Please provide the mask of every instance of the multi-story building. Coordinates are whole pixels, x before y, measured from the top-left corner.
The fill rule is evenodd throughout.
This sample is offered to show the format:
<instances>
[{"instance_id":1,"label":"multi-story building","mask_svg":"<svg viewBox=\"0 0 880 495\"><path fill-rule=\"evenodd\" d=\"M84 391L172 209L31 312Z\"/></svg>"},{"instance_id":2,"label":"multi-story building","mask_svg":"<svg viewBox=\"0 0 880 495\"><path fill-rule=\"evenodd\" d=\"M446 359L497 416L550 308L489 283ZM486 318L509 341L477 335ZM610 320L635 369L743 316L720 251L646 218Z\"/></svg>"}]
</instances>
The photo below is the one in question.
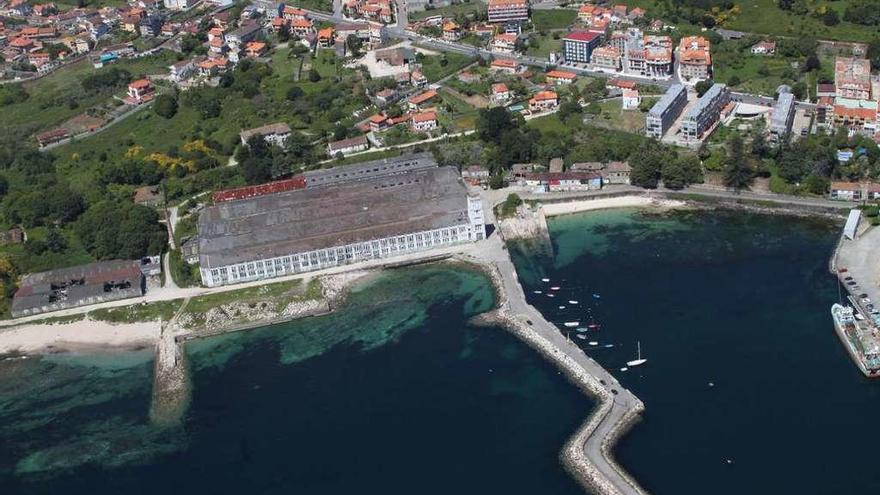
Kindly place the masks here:
<instances>
[{"instance_id":1,"label":"multi-story building","mask_svg":"<svg viewBox=\"0 0 880 495\"><path fill-rule=\"evenodd\" d=\"M601 40L601 36L597 33L585 31L572 31L562 39L563 56L566 63L589 63L591 58L592 52L599 44Z\"/></svg>"},{"instance_id":2,"label":"multi-story building","mask_svg":"<svg viewBox=\"0 0 880 495\"><path fill-rule=\"evenodd\" d=\"M622 61L621 52L616 48L612 46L601 46L594 49L591 55L591 63L594 67L608 70L619 71L622 69Z\"/></svg>"},{"instance_id":3,"label":"multi-story building","mask_svg":"<svg viewBox=\"0 0 880 495\"><path fill-rule=\"evenodd\" d=\"M687 140L699 140L703 138L706 132L710 130L718 121L722 111L730 100L730 92L728 87L723 84L714 84L710 89L706 91L688 111L682 120L681 129L682 136Z\"/></svg>"},{"instance_id":4,"label":"multi-story building","mask_svg":"<svg viewBox=\"0 0 880 495\"><path fill-rule=\"evenodd\" d=\"M872 99L871 82L870 61L866 59L862 59L843 57L837 57L835 64L835 92L837 97L859 100L868 100Z\"/></svg>"},{"instance_id":5,"label":"multi-story building","mask_svg":"<svg viewBox=\"0 0 880 495\"><path fill-rule=\"evenodd\" d=\"M786 140L791 130L795 114L795 99L793 94L787 92L779 95L773 109L770 121L769 130L770 140L775 143L780 143Z\"/></svg>"},{"instance_id":6,"label":"multi-story building","mask_svg":"<svg viewBox=\"0 0 880 495\"><path fill-rule=\"evenodd\" d=\"M490 44L491 50L503 53L513 53L516 48L517 35L513 34L500 34L495 36L494 36Z\"/></svg>"},{"instance_id":7,"label":"multi-story building","mask_svg":"<svg viewBox=\"0 0 880 495\"><path fill-rule=\"evenodd\" d=\"M834 126L843 127L853 132L872 135L880 129L878 125L878 102L837 97L834 101L832 117Z\"/></svg>"},{"instance_id":8,"label":"multi-story building","mask_svg":"<svg viewBox=\"0 0 880 495\"><path fill-rule=\"evenodd\" d=\"M626 60L626 72L651 77L663 77L673 74L673 56L672 39L667 36L642 35L639 30L638 35L629 37L625 54Z\"/></svg>"},{"instance_id":9,"label":"multi-story building","mask_svg":"<svg viewBox=\"0 0 880 495\"><path fill-rule=\"evenodd\" d=\"M480 240L486 237L482 205L479 195L470 193L456 170L451 167L439 167L428 153L307 172L306 187L215 203L199 215L199 256L202 281L208 287L265 279Z\"/></svg>"},{"instance_id":10,"label":"multi-story building","mask_svg":"<svg viewBox=\"0 0 880 495\"><path fill-rule=\"evenodd\" d=\"M707 39L699 36L689 36L681 39L679 46L679 58L680 76L690 81L704 80L711 77L711 64L710 44Z\"/></svg>"},{"instance_id":11,"label":"multi-story building","mask_svg":"<svg viewBox=\"0 0 880 495\"><path fill-rule=\"evenodd\" d=\"M649 111L646 118L646 133L648 137L652 137L656 139L661 139L666 132L681 113L687 104L687 91L683 85L679 84L675 84L668 89L661 99L657 101Z\"/></svg>"},{"instance_id":12,"label":"multi-story building","mask_svg":"<svg viewBox=\"0 0 880 495\"><path fill-rule=\"evenodd\" d=\"M487 4L488 22L493 23L526 22L529 18L529 5L528 0L489 0Z\"/></svg>"}]
</instances>

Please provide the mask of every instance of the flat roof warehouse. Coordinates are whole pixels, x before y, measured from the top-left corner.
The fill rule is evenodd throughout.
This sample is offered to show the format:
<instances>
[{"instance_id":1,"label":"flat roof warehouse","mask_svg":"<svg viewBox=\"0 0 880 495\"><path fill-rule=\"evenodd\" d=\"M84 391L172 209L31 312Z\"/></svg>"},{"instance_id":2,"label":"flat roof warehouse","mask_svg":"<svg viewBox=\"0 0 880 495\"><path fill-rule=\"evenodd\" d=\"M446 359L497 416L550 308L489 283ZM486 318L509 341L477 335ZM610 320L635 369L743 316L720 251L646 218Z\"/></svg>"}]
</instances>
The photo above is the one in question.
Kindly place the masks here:
<instances>
[{"instance_id":1,"label":"flat roof warehouse","mask_svg":"<svg viewBox=\"0 0 880 495\"><path fill-rule=\"evenodd\" d=\"M219 203L203 211L199 218L199 243L200 267L203 273L218 268L278 258L434 230L462 226L476 227L469 215L470 200L467 188L454 168L438 166L429 153L309 172L304 173L308 187ZM480 210L478 227L482 232L482 214Z\"/></svg>"}]
</instances>

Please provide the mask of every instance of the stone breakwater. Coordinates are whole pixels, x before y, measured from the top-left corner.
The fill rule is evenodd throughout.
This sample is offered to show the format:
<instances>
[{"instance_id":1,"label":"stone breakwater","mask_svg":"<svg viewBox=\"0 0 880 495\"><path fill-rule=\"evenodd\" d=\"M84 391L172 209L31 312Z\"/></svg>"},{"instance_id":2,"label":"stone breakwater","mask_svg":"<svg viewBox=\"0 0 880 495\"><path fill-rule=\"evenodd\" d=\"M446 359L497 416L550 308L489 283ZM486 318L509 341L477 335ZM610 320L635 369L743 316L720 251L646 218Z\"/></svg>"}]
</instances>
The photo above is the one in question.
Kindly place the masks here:
<instances>
[{"instance_id":1,"label":"stone breakwater","mask_svg":"<svg viewBox=\"0 0 880 495\"><path fill-rule=\"evenodd\" d=\"M459 260L475 265L489 276L494 286L498 303L498 309L475 318L473 323L503 326L558 367L572 382L586 393L597 399L598 404L587 419L564 446L560 454L563 465L587 490L604 495L641 495L647 493L615 461L611 452L616 442L639 418L644 409L643 403L626 390L618 391L620 397L613 392L611 386L619 386L614 378L607 375L603 380L584 366L584 360L590 360L579 347L567 340L560 341L562 334L539 314L526 316L513 310L503 275L496 264L479 258L460 256ZM547 338L551 335L558 338Z\"/></svg>"}]
</instances>

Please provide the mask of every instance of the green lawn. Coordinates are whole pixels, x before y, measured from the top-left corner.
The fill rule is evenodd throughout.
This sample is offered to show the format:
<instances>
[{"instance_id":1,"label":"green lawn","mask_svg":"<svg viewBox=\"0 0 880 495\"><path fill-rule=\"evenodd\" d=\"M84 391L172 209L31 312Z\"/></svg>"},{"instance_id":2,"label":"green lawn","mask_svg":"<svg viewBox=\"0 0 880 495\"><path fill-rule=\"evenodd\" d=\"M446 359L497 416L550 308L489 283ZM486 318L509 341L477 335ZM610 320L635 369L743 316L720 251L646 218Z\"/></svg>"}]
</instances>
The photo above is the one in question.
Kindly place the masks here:
<instances>
[{"instance_id":1,"label":"green lawn","mask_svg":"<svg viewBox=\"0 0 880 495\"><path fill-rule=\"evenodd\" d=\"M531 16L531 20L536 30L564 29L569 27L573 23L577 17L577 11L569 9L553 9L551 10L532 10Z\"/></svg>"},{"instance_id":2,"label":"green lawn","mask_svg":"<svg viewBox=\"0 0 880 495\"><path fill-rule=\"evenodd\" d=\"M434 16L453 17L457 14L468 14L481 11L486 12L486 7L485 3L478 0L468 0L466 2L450 6L409 13L409 20L414 21Z\"/></svg>"},{"instance_id":3,"label":"green lawn","mask_svg":"<svg viewBox=\"0 0 880 495\"><path fill-rule=\"evenodd\" d=\"M429 82L435 82L460 70L472 62L472 58L468 56L456 53L447 53L443 55L425 56L421 59L422 68L421 71L425 75ZM448 61L444 66L442 61L444 58Z\"/></svg>"},{"instance_id":4,"label":"green lawn","mask_svg":"<svg viewBox=\"0 0 880 495\"><path fill-rule=\"evenodd\" d=\"M88 92L82 88L81 81L88 76L112 67L116 67L127 70L136 78L146 74L167 73L167 66L177 60L173 52L163 51L155 55L136 59L125 59L101 69L95 69L89 60L85 59L60 69L45 77L29 82L22 83L30 97L22 102L0 107L0 128L18 128L24 136L59 125L66 120L84 112L89 108L106 102L115 94L124 94L124 87L107 89L95 92Z\"/></svg>"},{"instance_id":5,"label":"green lawn","mask_svg":"<svg viewBox=\"0 0 880 495\"><path fill-rule=\"evenodd\" d=\"M293 0L290 4L298 7L311 10L327 12L333 12L333 6L331 0Z\"/></svg>"},{"instance_id":6,"label":"green lawn","mask_svg":"<svg viewBox=\"0 0 880 495\"><path fill-rule=\"evenodd\" d=\"M736 4L741 8L741 13L721 27L740 31L783 36L794 36L807 35L819 39L857 41L870 41L877 37L877 27L863 26L842 21L843 13L852 0L819 0L807 1L808 5L821 5L837 10L841 19L838 25L829 27L824 25L820 19L809 15L801 16L777 8L777 0L745 0ZM666 3L662 0L631 0L625 3L630 7L641 7L647 10L648 17L663 16L665 11L659 6ZM682 17L681 24L686 24Z\"/></svg>"},{"instance_id":7,"label":"green lawn","mask_svg":"<svg viewBox=\"0 0 880 495\"><path fill-rule=\"evenodd\" d=\"M615 99L598 103L602 111L602 115L594 117L593 123L599 126L627 132L641 134L645 126L645 113L638 110L622 110L622 99Z\"/></svg>"},{"instance_id":8,"label":"green lawn","mask_svg":"<svg viewBox=\"0 0 880 495\"><path fill-rule=\"evenodd\" d=\"M549 35L543 36L537 35L530 37L530 43L528 48L526 54L530 56L545 58L549 57L549 54L553 52L560 52L562 44L561 39L554 39L553 36L548 34ZM537 46L535 46L535 41L537 41Z\"/></svg>"}]
</instances>

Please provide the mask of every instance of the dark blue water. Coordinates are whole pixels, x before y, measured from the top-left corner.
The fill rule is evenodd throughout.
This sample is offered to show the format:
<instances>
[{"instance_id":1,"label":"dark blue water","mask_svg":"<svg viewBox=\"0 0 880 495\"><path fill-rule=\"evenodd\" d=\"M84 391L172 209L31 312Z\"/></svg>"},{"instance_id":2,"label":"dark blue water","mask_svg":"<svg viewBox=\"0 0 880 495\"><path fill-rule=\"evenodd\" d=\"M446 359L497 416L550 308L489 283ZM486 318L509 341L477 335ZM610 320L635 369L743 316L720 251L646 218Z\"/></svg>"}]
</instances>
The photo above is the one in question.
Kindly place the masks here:
<instances>
[{"instance_id":1,"label":"dark blue water","mask_svg":"<svg viewBox=\"0 0 880 495\"><path fill-rule=\"evenodd\" d=\"M493 298L487 279L474 273L446 267L421 268L391 272L357 291L345 309L331 316L191 343L186 350L193 370L193 396L189 412L180 427L159 429L148 424L150 355L66 356L0 363L0 493L54 494L185 493L225 494L480 493L528 494L533 493L576 494L583 492L561 468L557 456L564 442L588 414L592 403L531 350L501 329L468 327L467 317L492 307Z\"/></svg>"},{"instance_id":2,"label":"dark blue water","mask_svg":"<svg viewBox=\"0 0 880 495\"><path fill-rule=\"evenodd\" d=\"M863 378L835 336L828 310L838 297L834 279L826 270L840 227L825 221L729 212L681 212L657 216L617 210L565 217L550 222L555 254L543 257L517 250L516 262L530 299L554 321L595 320L602 328L579 343L646 403L645 419L624 438L616 453L620 461L652 494L835 494L880 493L880 474L872 451L880 442L880 384ZM639 339L648 362L642 368L619 371L634 356ZM536 290L546 291L548 284L561 286L556 298L531 293ZM590 348L588 340L616 345L610 349Z\"/></svg>"}]
</instances>

